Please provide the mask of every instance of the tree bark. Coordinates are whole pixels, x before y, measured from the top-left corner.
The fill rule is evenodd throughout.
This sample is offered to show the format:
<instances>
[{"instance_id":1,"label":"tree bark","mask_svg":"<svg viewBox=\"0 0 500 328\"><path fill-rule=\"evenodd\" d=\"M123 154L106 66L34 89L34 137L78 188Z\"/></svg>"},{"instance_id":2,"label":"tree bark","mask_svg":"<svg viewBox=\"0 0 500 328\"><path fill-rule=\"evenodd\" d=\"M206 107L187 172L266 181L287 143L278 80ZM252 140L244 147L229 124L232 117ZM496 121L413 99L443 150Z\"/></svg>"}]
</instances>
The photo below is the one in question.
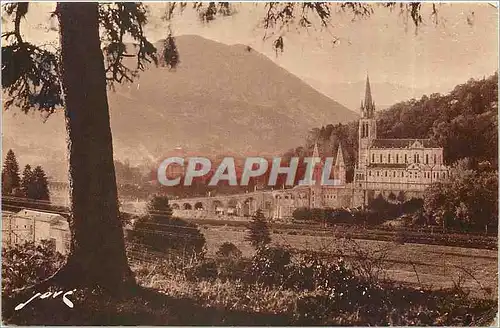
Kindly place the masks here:
<instances>
[{"instance_id":1,"label":"tree bark","mask_svg":"<svg viewBox=\"0 0 500 328\"><path fill-rule=\"evenodd\" d=\"M61 279L77 286L98 286L112 290L134 281L126 256L123 230L119 215L108 102L107 95L104 62L99 35L98 3L62 2L57 5L57 13L60 24L61 62L61 74L64 97L66 126L68 141L70 185L71 215L69 222L72 240L67 262L60 272Z\"/></svg>"}]
</instances>

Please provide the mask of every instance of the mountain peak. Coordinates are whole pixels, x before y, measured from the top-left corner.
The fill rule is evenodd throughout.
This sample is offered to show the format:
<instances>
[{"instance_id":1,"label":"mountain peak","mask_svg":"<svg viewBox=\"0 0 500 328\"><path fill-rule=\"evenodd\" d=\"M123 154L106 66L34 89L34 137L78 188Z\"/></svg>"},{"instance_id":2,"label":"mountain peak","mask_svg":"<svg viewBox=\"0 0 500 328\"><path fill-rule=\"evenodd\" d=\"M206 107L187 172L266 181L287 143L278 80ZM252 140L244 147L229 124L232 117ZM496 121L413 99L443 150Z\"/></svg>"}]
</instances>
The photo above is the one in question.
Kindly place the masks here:
<instances>
[{"instance_id":1,"label":"mountain peak","mask_svg":"<svg viewBox=\"0 0 500 328\"><path fill-rule=\"evenodd\" d=\"M302 144L308 131L314 127L353 120L358 117L355 113L322 94L257 51L247 49L245 45L227 45L197 36L185 35L176 38L180 56L180 64L174 72L165 67L151 68L141 73L139 78L131 84L118 85L115 92L108 93L115 155L118 159L129 159L132 164L164 157L171 150L180 147L203 156L209 154L268 154L281 155L287 150ZM30 120L31 127L22 126L22 120L10 121L4 130L6 135L13 134L14 140L30 139L36 145L38 141L38 131L49 129L60 140L65 141L64 121L62 116L54 115L43 128L41 121ZM63 141L60 152L65 152Z\"/></svg>"}]
</instances>

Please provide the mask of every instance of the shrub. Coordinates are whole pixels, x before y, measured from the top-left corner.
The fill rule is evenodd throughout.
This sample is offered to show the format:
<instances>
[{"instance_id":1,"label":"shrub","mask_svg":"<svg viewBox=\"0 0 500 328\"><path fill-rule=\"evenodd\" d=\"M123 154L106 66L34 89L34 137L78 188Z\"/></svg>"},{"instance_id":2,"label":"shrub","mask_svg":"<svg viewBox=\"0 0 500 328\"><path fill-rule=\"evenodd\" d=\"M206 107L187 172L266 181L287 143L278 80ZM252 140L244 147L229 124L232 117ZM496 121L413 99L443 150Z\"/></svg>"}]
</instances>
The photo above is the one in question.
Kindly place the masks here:
<instances>
[{"instance_id":1,"label":"shrub","mask_svg":"<svg viewBox=\"0 0 500 328\"><path fill-rule=\"evenodd\" d=\"M147 207L148 214L151 216L159 216L167 218L171 218L173 210L170 205L167 197L163 196L156 195L148 202Z\"/></svg>"},{"instance_id":2,"label":"shrub","mask_svg":"<svg viewBox=\"0 0 500 328\"><path fill-rule=\"evenodd\" d=\"M298 290L339 290L344 289L348 287L348 283L354 279L354 274L345 264L345 263L341 258L337 261L330 261L319 259L317 254L307 254L299 258L290 267L286 287ZM345 287L341 287L344 283Z\"/></svg>"},{"instance_id":3,"label":"shrub","mask_svg":"<svg viewBox=\"0 0 500 328\"><path fill-rule=\"evenodd\" d=\"M172 255L179 255L184 257L197 256L203 255L205 243L206 243L204 235L201 233L197 225L177 218L172 218L157 216L142 217L135 221L132 229L128 231L127 237L127 241L138 245L146 251L168 253Z\"/></svg>"},{"instance_id":4,"label":"shrub","mask_svg":"<svg viewBox=\"0 0 500 328\"><path fill-rule=\"evenodd\" d=\"M342 223L353 223L355 219L352 213L345 209L332 209L328 211L327 210L326 217L327 223L331 224Z\"/></svg>"},{"instance_id":5,"label":"shrub","mask_svg":"<svg viewBox=\"0 0 500 328\"><path fill-rule=\"evenodd\" d=\"M186 277L191 280L203 279L210 280L216 279L218 275L218 267L217 263L213 260L204 260L198 263L197 263L192 266L186 268L185 271Z\"/></svg>"},{"instance_id":6,"label":"shrub","mask_svg":"<svg viewBox=\"0 0 500 328\"><path fill-rule=\"evenodd\" d=\"M130 229L127 236L129 242L136 244L147 251L168 253L171 255L180 255L184 257L198 256L203 254L206 240L196 224L191 223L178 218L172 218L172 210L169 204L167 197L161 196L154 196L147 205L148 216L142 217L136 219L131 230Z\"/></svg>"},{"instance_id":7,"label":"shrub","mask_svg":"<svg viewBox=\"0 0 500 328\"><path fill-rule=\"evenodd\" d=\"M250 269L248 273L251 275L250 279L255 279L255 281L269 285L282 285L285 283L285 279L288 275L288 266L291 261L291 252L288 250L281 247L272 247L266 246L257 250L257 252L252 259Z\"/></svg>"},{"instance_id":8,"label":"shrub","mask_svg":"<svg viewBox=\"0 0 500 328\"><path fill-rule=\"evenodd\" d=\"M311 218L311 213L309 209L305 207L300 207L302 208L298 208L293 211L292 216L294 219L299 221L308 220Z\"/></svg>"},{"instance_id":9,"label":"shrub","mask_svg":"<svg viewBox=\"0 0 500 328\"><path fill-rule=\"evenodd\" d=\"M64 263L65 258L61 253L57 252L50 241L46 240L42 240L39 245L32 242L27 242L21 245L9 246L2 249L2 291L4 295L10 293L12 290L32 285L49 277L56 272L59 267Z\"/></svg>"},{"instance_id":10,"label":"shrub","mask_svg":"<svg viewBox=\"0 0 500 328\"><path fill-rule=\"evenodd\" d=\"M295 324L300 325L308 326L313 325L319 325L325 321L330 311L332 310L328 297L321 295L312 296L306 295L298 298L296 302L294 312L294 316Z\"/></svg>"},{"instance_id":11,"label":"shrub","mask_svg":"<svg viewBox=\"0 0 500 328\"><path fill-rule=\"evenodd\" d=\"M423 199L417 198L411 198L411 199L401 204L401 211L406 214L411 214L423 209L423 205L424 203Z\"/></svg>"},{"instance_id":12,"label":"shrub","mask_svg":"<svg viewBox=\"0 0 500 328\"><path fill-rule=\"evenodd\" d=\"M310 211L312 219L316 221L323 221L324 218L325 220L325 214L326 214L324 209L318 208L312 208Z\"/></svg>"},{"instance_id":13,"label":"shrub","mask_svg":"<svg viewBox=\"0 0 500 328\"><path fill-rule=\"evenodd\" d=\"M250 242L256 249L263 247L271 242L270 232L266 221L263 213L261 209L259 209L254 217L250 223L248 227L248 234L246 240Z\"/></svg>"},{"instance_id":14,"label":"shrub","mask_svg":"<svg viewBox=\"0 0 500 328\"><path fill-rule=\"evenodd\" d=\"M237 246L230 242L224 242L219 248L216 253L217 256L223 258L232 259L236 259L240 258L242 254L241 250L239 250Z\"/></svg>"},{"instance_id":15,"label":"shrub","mask_svg":"<svg viewBox=\"0 0 500 328\"><path fill-rule=\"evenodd\" d=\"M443 179L426 189L424 205L426 214L439 223L444 228L452 227L467 231L486 231L490 228L498 226L498 172L494 171L474 170L471 161L466 158L454 164L449 177Z\"/></svg>"}]
</instances>

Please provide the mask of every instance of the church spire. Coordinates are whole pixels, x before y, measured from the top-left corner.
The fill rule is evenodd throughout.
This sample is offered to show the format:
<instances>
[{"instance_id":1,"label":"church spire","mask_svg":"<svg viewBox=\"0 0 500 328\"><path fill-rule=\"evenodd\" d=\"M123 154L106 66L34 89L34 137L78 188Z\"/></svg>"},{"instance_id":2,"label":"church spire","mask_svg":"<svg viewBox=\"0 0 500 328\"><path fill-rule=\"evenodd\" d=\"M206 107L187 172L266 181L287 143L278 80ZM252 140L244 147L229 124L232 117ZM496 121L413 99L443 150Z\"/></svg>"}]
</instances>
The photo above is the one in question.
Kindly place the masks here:
<instances>
[{"instance_id":1,"label":"church spire","mask_svg":"<svg viewBox=\"0 0 500 328\"><path fill-rule=\"evenodd\" d=\"M370 84L369 80L369 76L367 75L365 91L365 107L367 107L371 105L372 103L372 98Z\"/></svg>"},{"instance_id":2,"label":"church spire","mask_svg":"<svg viewBox=\"0 0 500 328\"><path fill-rule=\"evenodd\" d=\"M319 158L319 154L317 142L316 142L314 146L314 148L312 156L314 158Z\"/></svg>"},{"instance_id":3,"label":"church spire","mask_svg":"<svg viewBox=\"0 0 500 328\"><path fill-rule=\"evenodd\" d=\"M372 98L369 76L367 74L365 90L365 95L364 104L362 104L362 111L363 117L369 118L373 118L374 108L375 110L375 105Z\"/></svg>"},{"instance_id":4,"label":"church spire","mask_svg":"<svg viewBox=\"0 0 500 328\"><path fill-rule=\"evenodd\" d=\"M342 151L341 145L339 142L335 164L335 166L339 167L340 166L344 166L343 152Z\"/></svg>"}]
</instances>

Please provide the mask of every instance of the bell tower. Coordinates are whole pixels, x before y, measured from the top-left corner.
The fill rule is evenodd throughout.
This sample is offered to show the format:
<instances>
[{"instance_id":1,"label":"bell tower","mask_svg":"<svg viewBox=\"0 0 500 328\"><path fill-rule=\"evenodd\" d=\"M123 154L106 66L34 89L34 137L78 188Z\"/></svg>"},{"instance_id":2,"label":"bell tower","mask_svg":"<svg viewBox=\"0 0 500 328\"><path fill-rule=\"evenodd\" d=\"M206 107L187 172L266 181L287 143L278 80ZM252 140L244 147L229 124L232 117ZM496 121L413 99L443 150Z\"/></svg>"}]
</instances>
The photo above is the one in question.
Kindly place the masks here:
<instances>
[{"instance_id":1,"label":"bell tower","mask_svg":"<svg viewBox=\"0 0 500 328\"><path fill-rule=\"evenodd\" d=\"M342 148L340 142L337 151L336 159L335 164L335 170L336 176L333 177L338 180L339 185L345 185L346 181L346 171Z\"/></svg>"},{"instance_id":2,"label":"bell tower","mask_svg":"<svg viewBox=\"0 0 500 328\"><path fill-rule=\"evenodd\" d=\"M359 121L358 140L359 145L358 154L358 161L357 165L359 169L365 168L369 163L369 149L371 145L372 140L377 138L376 123L375 114L374 116L375 108L375 104L372 98L371 89L369 79L367 75L365 90L365 96L364 101L361 102L361 117Z\"/></svg>"},{"instance_id":3,"label":"bell tower","mask_svg":"<svg viewBox=\"0 0 500 328\"><path fill-rule=\"evenodd\" d=\"M320 156L317 143L315 143L313 151L312 157L316 163L311 173L312 175L312 179L316 182L309 186L310 197L309 208L322 208L322 190L321 186L323 165L324 164Z\"/></svg>"}]
</instances>

